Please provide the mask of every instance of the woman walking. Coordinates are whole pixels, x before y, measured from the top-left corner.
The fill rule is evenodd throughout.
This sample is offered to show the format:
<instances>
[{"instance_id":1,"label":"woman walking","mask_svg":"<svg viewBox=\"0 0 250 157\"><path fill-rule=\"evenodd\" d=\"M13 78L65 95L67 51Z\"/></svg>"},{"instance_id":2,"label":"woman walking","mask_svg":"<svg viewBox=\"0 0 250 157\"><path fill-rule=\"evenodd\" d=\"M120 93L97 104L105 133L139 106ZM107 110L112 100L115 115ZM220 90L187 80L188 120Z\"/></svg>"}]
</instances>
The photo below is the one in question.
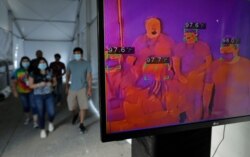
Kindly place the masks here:
<instances>
[{"instance_id":1,"label":"woman walking","mask_svg":"<svg viewBox=\"0 0 250 157\"><path fill-rule=\"evenodd\" d=\"M30 60L27 56L23 56L21 59L19 68L15 70L11 78L12 80L12 89L13 95L17 98L19 97L21 105L22 103L24 114L25 112L25 118L24 125L28 125L31 119L30 116L30 110L32 110L33 118L33 127L36 128L38 127L37 120L37 111L36 106L33 100L33 96L32 89L29 87L28 82L28 78L29 74L28 73L28 69L30 64Z\"/></svg>"},{"instance_id":2,"label":"woman walking","mask_svg":"<svg viewBox=\"0 0 250 157\"><path fill-rule=\"evenodd\" d=\"M52 76L52 72L50 70L48 66L48 63L46 59L42 57L38 59L38 63L39 63L35 69L30 75L29 79L29 83L30 87L34 90L34 97L38 111L39 125L41 129L40 136L41 138L45 138L47 137L47 133L45 129L45 117L46 111L48 114L49 121L48 130L49 132L53 132L54 128L53 122L55 115L55 107L54 98L52 93L54 85L55 87L56 85L56 78Z\"/></svg>"}]
</instances>

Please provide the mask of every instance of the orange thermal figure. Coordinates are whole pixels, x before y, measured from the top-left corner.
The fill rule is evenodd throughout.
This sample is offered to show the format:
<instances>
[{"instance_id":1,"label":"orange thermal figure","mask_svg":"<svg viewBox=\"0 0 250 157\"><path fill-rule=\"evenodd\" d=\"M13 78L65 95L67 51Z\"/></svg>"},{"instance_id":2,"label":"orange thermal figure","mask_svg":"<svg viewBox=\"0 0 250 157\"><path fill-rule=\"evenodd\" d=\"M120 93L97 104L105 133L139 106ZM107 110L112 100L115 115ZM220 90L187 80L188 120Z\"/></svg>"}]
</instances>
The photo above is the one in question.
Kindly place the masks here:
<instances>
[{"instance_id":1,"label":"orange thermal figure","mask_svg":"<svg viewBox=\"0 0 250 157\"><path fill-rule=\"evenodd\" d=\"M120 85L121 87L122 71L122 62L123 58L121 54L109 54L107 49L105 52L105 69L106 81L106 85L107 109L108 121L116 121L123 120L125 117L125 115L123 107L123 103L122 99L121 90Z\"/></svg>"},{"instance_id":2,"label":"orange thermal figure","mask_svg":"<svg viewBox=\"0 0 250 157\"><path fill-rule=\"evenodd\" d=\"M167 100L166 96L168 87L167 86L168 82L173 76L171 59L174 43L174 41L168 36L162 33L161 22L159 18L150 18L145 21L145 27L146 33L138 37L133 44L136 53L132 55L128 54L124 55L120 63L121 66L115 66L119 65L114 56L110 56L106 58L106 65L110 65L106 71L106 76L107 96L109 100L107 102L107 110L110 132L121 131L124 129L130 130L162 125L169 123L175 123L179 121L173 116L168 113ZM156 58L156 62L151 61L147 62L148 57L152 57ZM111 65L116 65L112 68L110 68ZM111 70L116 69L118 70Z\"/></svg>"},{"instance_id":3,"label":"orange thermal figure","mask_svg":"<svg viewBox=\"0 0 250 157\"><path fill-rule=\"evenodd\" d=\"M141 103L142 110L146 114L153 114L153 112L159 112L167 110L166 98L167 86L166 80L171 79L173 74L171 70L171 59L165 62L162 60L170 58L171 56L174 44L174 41L168 36L162 33L161 22L159 18L148 18L145 22L145 27L146 33L138 37L133 44L133 46L135 49L135 54L129 59L135 61L132 68L134 72L136 79L135 88L133 87L127 88L126 92L128 95L130 103ZM147 62L150 57L154 59ZM147 98L148 102L145 102Z\"/></svg>"},{"instance_id":4,"label":"orange thermal figure","mask_svg":"<svg viewBox=\"0 0 250 157\"><path fill-rule=\"evenodd\" d=\"M144 65L147 58L147 57L151 56L158 57L171 57L172 50L174 45L174 41L168 36L162 33L161 23L160 19L156 18L150 18L145 21L145 26L146 32L145 34L138 37L133 44L135 48L135 56L136 60L135 67L137 71L137 74L140 75L143 69L143 65Z\"/></svg>"},{"instance_id":5,"label":"orange thermal figure","mask_svg":"<svg viewBox=\"0 0 250 157\"><path fill-rule=\"evenodd\" d=\"M250 78L249 71L250 64L250 60L246 58L239 56L239 47L238 43L230 43L222 45L220 50L221 54L221 58L213 62L207 73L206 82L204 90L204 99L203 99L206 116L208 116L211 118L221 118L238 116L243 115L248 115L250 112ZM213 99L211 98L213 94Z\"/></svg>"},{"instance_id":6,"label":"orange thermal figure","mask_svg":"<svg viewBox=\"0 0 250 157\"><path fill-rule=\"evenodd\" d=\"M178 98L180 99L179 110L182 123L187 120L190 121L199 121L202 117L202 94L204 82L204 78L205 72L209 65L211 64L212 60L210 49L208 45L205 42L199 41L198 34L198 29L185 29L184 36L184 42L178 44L175 49L175 54L173 58L174 62L175 76L179 82L179 91L178 95L183 96Z\"/></svg>"}]
</instances>

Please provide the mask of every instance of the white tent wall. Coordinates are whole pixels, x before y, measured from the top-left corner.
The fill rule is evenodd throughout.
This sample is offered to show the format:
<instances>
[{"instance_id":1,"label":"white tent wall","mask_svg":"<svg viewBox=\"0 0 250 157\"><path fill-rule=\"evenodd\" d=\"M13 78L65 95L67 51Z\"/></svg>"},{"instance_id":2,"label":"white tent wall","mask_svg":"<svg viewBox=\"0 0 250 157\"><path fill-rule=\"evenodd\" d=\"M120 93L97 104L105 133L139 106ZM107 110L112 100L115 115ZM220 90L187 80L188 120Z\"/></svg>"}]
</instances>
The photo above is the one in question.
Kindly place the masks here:
<instances>
[{"instance_id":1,"label":"white tent wall","mask_svg":"<svg viewBox=\"0 0 250 157\"><path fill-rule=\"evenodd\" d=\"M12 52L13 54L14 68L18 68L19 66L20 61L23 56L25 55L24 52L24 40L15 36L13 36Z\"/></svg>"},{"instance_id":2,"label":"white tent wall","mask_svg":"<svg viewBox=\"0 0 250 157\"><path fill-rule=\"evenodd\" d=\"M12 39L10 38L12 37L10 32L7 31L3 29L0 29L0 49L1 47L0 52L0 60L5 60L12 61L11 46Z\"/></svg>"},{"instance_id":3,"label":"white tent wall","mask_svg":"<svg viewBox=\"0 0 250 157\"><path fill-rule=\"evenodd\" d=\"M96 69L96 71L93 71L93 78L96 79L98 78L98 70L97 72L98 66L98 46L97 29L97 4L96 0L88 0L88 2L90 2L88 6L89 10L89 15L87 19L89 21L87 22L88 30L87 35L89 39L88 41L90 46L91 47L87 50L91 53L88 53L88 58L92 59L91 60L92 65L93 69Z\"/></svg>"},{"instance_id":4,"label":"white tent wall","mask_svg":"<svg viewBox=\"0 0 250 157\"><path fill-rule=\"evenodd\" d=\"M17 36L16 37L21 39L22 37L20 36L22 36L19 31L16 24L13 22L12 23L12 28L13 36ZM12 19L11 19L12 21L14 20Z\"/></svg>"},{"instance_id":5,"label":"white tent wall","mask_svg":"<svg viewBox=\"0 0 250 157\"><path fill-rule=\"evenodd\" d=\"M12 30L13 34L12 39L12 53L14 65L14 68L18 68L19 66L20 61L22 56L24 56L24 40L22 39L20 34L15 24L12 24Z\"/></svg>"},{"instance_id":6,"label":"white tent wall","mask_svg":"<svg viewBox=\"0 0 250 157\"><path fill-rule=\"evenodd\" d=\"M226 125L225 131L224 140L221 144L215 156L213 157L249 157L250 151L249 149L250 145L250 139L249 141L250 136L249 131L250 133L250 122L241 122L243 123L238 123L234 124ZM216 148L220 142L223 136L223 126L216 126L218 127L213 127L212 138L212 142L211 155L213 154Z\"/></svg>"},{"instance_id":7,"label":"white tent wall","mask_svg":"<svg viewBox=\"0 0 250 157\"><path fill-rule=\"evenodd\" d=\"M90 60L92 69L93 81L93 99L94 103L99 110L99 93L98 76L99 78L98 69L98 64L99 66L98 60L99 56L98 58L100 52L98 50L98 40L97 29L98 31L97 22L98 21L97 14L97 0L87 0L87 4L86 5L88 9L87 10L87 33L85 33L87 37L87 45L89 45L87 56Z\"/></svg>"},{"instance_id":8,"label":"white tent wall","mask_svg":"<svg viewBox=\"0 0 250 157\"><path fill-rule=\"evenodd\" d=\"M6 0L1 0L0 3L0 83L0 91L8 85L9 81L9 78L10 72L7 70L11 67L6 65L11 63L9 62L12 62L12 52L11 48L12 40L12 36L11 29L12 31L11 24L11 19L8 12Z\"/></svg>"},{"instance_id":9,"label":"white tent wall","mask_svg":"<svg viewBox=\"0 0 250 157\"><path fill-rule=\"evenodd\" d=\"M8 10L6 5L6 1L4 0L0 0L0 28L1 28L8 31L9 29L9 23Z\"/></svg>"},{"instance_id":10,"label":"white tent wall","mask_svg":"<svg viewBox=\"0 0 250 157\"><path fill-rule=\"evenodd\" d=\"M7 60L11 61L12 59L11 48L11 41L12 43L11 35L11 31L12 29L10 25L10 19L8 11L6 2L5 0L1 0L0 3L0 48L1 46L0 53L0 60Z\"/></svg>"}]
</instances>

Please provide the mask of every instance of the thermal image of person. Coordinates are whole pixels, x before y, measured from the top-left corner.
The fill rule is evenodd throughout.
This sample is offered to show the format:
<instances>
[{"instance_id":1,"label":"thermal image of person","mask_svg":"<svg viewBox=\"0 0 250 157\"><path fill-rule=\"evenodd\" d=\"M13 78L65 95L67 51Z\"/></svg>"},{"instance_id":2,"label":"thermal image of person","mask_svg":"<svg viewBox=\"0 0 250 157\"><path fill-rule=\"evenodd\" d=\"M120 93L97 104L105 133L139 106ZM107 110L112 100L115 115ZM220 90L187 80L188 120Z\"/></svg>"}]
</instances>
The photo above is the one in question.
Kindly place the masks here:
<instances>
[{"instance_id":1,"label":"thermal image of person","mask_svg":"<svg viewBox=\"0 0 250 157\"><path fill-rule=\"evenodd\" d=\"M202 119L202 94L204 82L204 77L206 69L208 68L212 61L211 53L208 44L204 42L199 40L198 33L198 29L184 29L184 42L178 44L175 48L174 53L175 53L173 58L174 62L175 77L179 82L179 95L183 96L179 98L180 100L179 108L180 116L180 122L189 121L194 121Z\"/></svg>"},{"instance_id":2,"label":"thermal image of person","mask_svg":"<svg viewBox=\"0 0 250 157\"><path fill-rule=\"evenodd\" d=\"M108 98L110 99L118 97L119 93L118 95L116 88L117 90L119 88L120 80L121 82L122 62L123 58L121 54L109 54L107 49L105 52L105 67L106 79L108 83L109 81L108 86L109 91Z\"/></svg>"},{"instance_id":3,"label":"thermal image of person","mask_svg":"<svg viewBox=\"0 0 250 157\"><path fill-rule=\"evenodd\" d=\"M164 81L170 78L171 69L170 65L172 64L170 62L162 64L163 63L155 63L154 65L152 58L167 58L172 56L173 47L174 47L174 40L162 32L162 24L160 19L155 17L151 17L145 20L145 27L146 33L140 36L134 41L133 46L135 48L135 52L134 56L127 57L127 61L129 58L130 64L133 60L134 65L132 69L133 69L135 76L136 80L136 86L140 88L140 89L144 89L148 90L148 95L154 97L148 100L156 101L153 99L159 99L162 103L162 109L165 110L167 109L165 102L166 103L164 96L166 91L166 85ZM151 61L147 62L148 58Z\"/></svg>"},{"instance_id":4,"label":"thermal image of person","mask_svg":"<svg viewBox=\"0 0 250 157\"><path fill-rule=\"evenodd\" d=\"M135 47L135 56L134 54L135 60L135 66L137 74L138 75L142 74L143 68L148 57L152 56L157 57L171 57L174 44L173 38L172 40L169 36L168 36L162 32L162 24L160 19L155 17L151 17L151 18L146 19L145 24L146 33L138 37L133 44L133 47Z\"/></svg>"},{"instance_id":5,"label":"thermal image of person","mask_svg":"<svg viewBox=\"0 0 250 157\"><path fill-rule=\"evenodd\" d=\"M111 54L107 51L109 50L107 48L105 51L105 71L106 79L107 101L108 121L116 121L123 120L125 117L124 118L123 101L122 89L123 69L123 58L122 54Z\"/></svg>"},{"instance_id":6,"label":"thermal image of person","mask_svg":"<svg viewBox=\"0 0 250 157\"><path fill-rule=\"evenodd\" d=\"M239 56L239 43L223 42L220 49L221 58L213 62L207 73L205 85L204 90L204 94L203 103L205 110L206 118L221 118L238 116L243 115L248 115L250 112L250 75L248 75L250 71L249 66L250 68L250 59ZM228 40L229 41L236 41L235 37Z\"/></svg>"}]
</instances>

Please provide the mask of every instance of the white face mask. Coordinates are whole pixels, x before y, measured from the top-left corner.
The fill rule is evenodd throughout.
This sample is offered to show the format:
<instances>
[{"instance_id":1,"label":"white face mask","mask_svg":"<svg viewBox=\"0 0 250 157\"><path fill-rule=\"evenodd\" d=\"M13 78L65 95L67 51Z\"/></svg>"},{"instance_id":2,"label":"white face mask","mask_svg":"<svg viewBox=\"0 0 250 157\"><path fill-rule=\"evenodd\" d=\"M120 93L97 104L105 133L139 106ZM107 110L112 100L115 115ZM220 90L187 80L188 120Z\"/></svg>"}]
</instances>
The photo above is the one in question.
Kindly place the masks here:
<instances>
[{"instance_id":1,"label":"white face mask","mask_svg":"<svg viewBox=\"0 0 250 157\"><path fill-rule=\"evenodd\" d=\"M78 61L79 60L81 59L81 54L74 54L74 59Z\"/></svg>"},{"instance_id":2,"label":"white face mask","mask_svg":"<svg viewBox=\"0 0 250 157\"><path fill-rule=\"evenodd\" d=\"M39 63L38 68L41 70L45 70L47 67L48 66L44 63Z\"/></svg>"},{"instance_id":3,"label":"white face mask","mask_svg":"<svg viewBox=\"0 0 250 157\"><path fill-rule=\"evenodd\" d=\"M28 62L22 62L22 64L23 68L27 69L29 67L30 63Z\"/></svg>"}]
</instances>

